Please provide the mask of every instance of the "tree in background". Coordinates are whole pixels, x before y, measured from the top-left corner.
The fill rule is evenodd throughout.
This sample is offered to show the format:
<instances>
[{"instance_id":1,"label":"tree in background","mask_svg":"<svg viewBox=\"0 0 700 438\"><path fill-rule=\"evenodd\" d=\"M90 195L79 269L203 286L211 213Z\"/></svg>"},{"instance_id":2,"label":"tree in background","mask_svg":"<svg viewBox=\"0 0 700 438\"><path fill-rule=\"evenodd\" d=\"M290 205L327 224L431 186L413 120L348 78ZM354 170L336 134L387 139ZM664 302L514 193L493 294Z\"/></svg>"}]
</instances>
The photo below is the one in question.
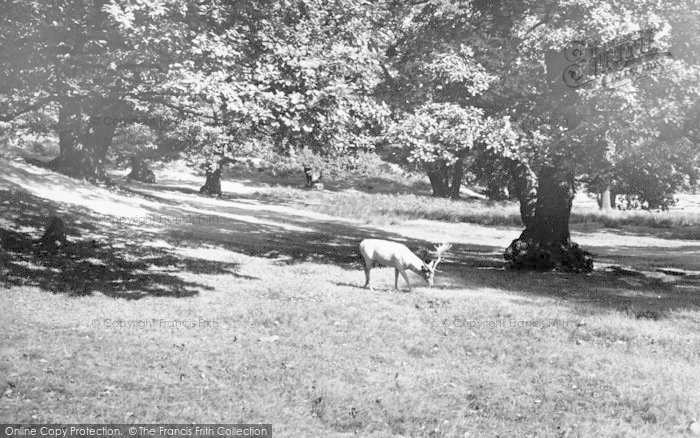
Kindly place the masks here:
<instances>
[{"instance_id":1,"label":"tree in background","mask_svg":"<svg viewBox=\"0 0 700 438\"><path fill-rule=\"evenodd\" d=\"M697 30L698 23L689 24L685 14L672 5L662 9L669 29L660 32L659 44L669 48L676 61L659 74L641 79L628 86L613 89L593 95L589 92L583 126L573 137L579 144L588 144L592 152L580 163L583 170L582 180L589 192L598 193L599 206L629 208L665 209L674 204L674 196L679 190L692 188L696 183L700 153L697 127L700 120L700 107L695 99L687 96L697 96L699 91L698 82L697 56L700 52L698 36L688 34Z\"/></svg>"},{"instance_id":2,"label":"tree in background","mask_svg":"<svg viewBox=\"0 0 700 438\"><path fill-rule=\"evenodd\" d=\"M393 108L413 108L412 113L425 102L449 102L465 108L473 107L483 110L485 115L496 119L510 116L519 132L517 141L492 142L488 157L496 161L497 167L508 169L520 204L525 229L506 251L506 257L514 266L547 269L557 266L571 271L586 271L592 268L591 258L570 240L569 220L578 177L591 173L611 155L622 160L621 146L612 152L601 117L609 117L608 109L617 111L616 121L622 126L631 126L645 113L659 116L658 112L648 112L646 106L658 105L658 96L644 91L645 86L668 98L663 100L669 105L687 101L674 92L690 89L697 93L696 67L695 61L687 57L682 61L687 78L670 76L660 84L655 78L632 83L611 91L598 87L572 89L563 84L563 66L557 65L557 58L571 41L583 38L605 41L635 30L659 27L671 33L681 16L677 7L669 8L651 2L578 0L564 3L559 1L531 2L486 1L456 2L446 0L406 5L396 22L395 41L386 55L391 62L386 87L395 98ZM452 59L452 67L446 70L466 80L440 84L441 75L425 74L441 59ZM568 126L519 124L533 115L546 120L566 119ZM689 31L679 24L675 39L689 36ZM649 132L638 131L630 145L643 146L638 140ZM677 116L688 114L688 106L669 112ZM677 130L667 141L681 134ZM614 101L606 107L606 98ZM659 174L660 166L651 172Z\"/></svg>"},{"instance_id":3,"label":"tree in background","mask_svg":"<svg viewBox=\"0 0 700 438\"><path fill-rule=\"evenodd\" d=\"M254 86L264 93L267 118L256 123L256 128L270 139L275 154L294 155L303 148L318 154L337 157L361 151L373 150L382 130L387 111L384 105L375 99L373 93L382 76L379 60L382 37L376 24L384 12L381 2L376 5L368 2L352 1L341 3L302 0L282 3L278 10L263 4L265 12L249 31L254 40L249 58L250 77Z\"/></svg>"},{"instance_id":4,"label":"tree in background","mask_svg":"<svg viewBox=\"0 0 700 438\"><path fill-rule=\"evenodd\" d=\"M5 86L0 94L0 119L9 121L28 112L50 105L56 108L60 155L53 163L53 167L66 174L94 181L105 181L104 161L120 120L130 117L136 112L147 112L156 103L166 102L176 90L172 87L174 66L184 53L183 49L193 38L185 22L199 13L207 14L203 7L188 6L185 2L111 2L96 0L87 2L79 1L51 2L15 1L4 6L0 27L0 54L8 66L1 78Z\"/></svg>"},{"instance_id":5,"label":"tree in background","mask_svg":"<svg viewBox=\"0 0 700 438\"><path fill-rule=\"evenodd\" d=\"M527 62L533 54L542 54L551 80L541 91L555 118L563 115L569 122L568 129L552 133L542 147L536 149L535 159L528 164L537 178L537 200L532 218L519 238L512 242L505 256L516 266L543 268L559 266L572 271L589 270L592 266L590 257L571 241L568 224L577 177L592 170L609 159L624 159L624 146L616 132L625 133L633 150L644 144L640 140L653 133L663 115L646 109L656 103L655 95L672 96L683 88L683 80L673 74L645 79L610 90L602 86L583 87L575 90L554 82L563 79L562 71L556 64L556 55L567 42L584 36L602 42L633 31L659 27L671 36L676 12L651 2L600 2L578 1L568 3L564 9L557 1L542 5L545 9L533 9L524 19L523 24L527 24L527 36L522 42L523 62ZM679 69L697 72L697 67L680 61ZM604 165L599 167L604 176L608 166ZM647 130L639 130L642 119ZM661 33L659 44L666 44ZM675 95L676 103L684 102Z\"/></svg>"},{"instance_id":6,"label":"tree in background","mask_svg":"<svg viewBox=\"0 0 700 438\"><path fill-rule=\"evenodd\" d=\"M496 147L493 143L516 142L517 136L507 121L487 118L481 109L448 103L430 103L417 108L415 114L406 114L401 121L393 125L388 134L388 142L392 145L391 152L393 160L401 162L427 173L433 190L433 196L459 198L459 193L465 174L465 164L478 150L483 151Z\"/></svg>"},{"instance_id":7,"label":"tree in background","mask_svg":"<svg viewBox=\"0 0 700 438\"><path fill-rule=\"evenodd\" d=\"M215 35L196 43L205 59L201 60L207 67L198 71L202 77L189 83L203 84L190 104L206 113L206 117L188 120L184 129L189 132L193 140L189 149L191 161L206 170L207 180L202 189L202 193L219 193L221 168L228 162L243 162L258 158L268 159L276 154L293 155L305 148L321 155L340 156L373 149L381 130L386 111L383 105L374 99L372 94L381 73L377 60L377 43L371 19L382 11L364 2L345 2L342 6L336 3L301 1L283 2L240 2L222 5L219 11L219 21L210 27ZM230 57L233 50L237 54L230 61L216 57Z\"/></svg>"},{"instance_id":8,"label":"tree in background","mask_svg":"<svg viewBox=\"0 0 700 438\"><path fill-rule=\"evenodd\" d=\"M392 37L383 61L384 81L377 91L379 98L388 102L392 109L394 121L387 135L388 157L402 165L423 171L428 175L434 196L458 198L465 171L465 164L473 153L484 131L494 126L487 111L477 105L474 98L485 91L494 78L476 59L473 45L467 42L473 23L466 21L470 6L454 5L449 2L393 4L386 28ZM474 42L481 39L474 33Z\"/></svg>"}]
</instances>

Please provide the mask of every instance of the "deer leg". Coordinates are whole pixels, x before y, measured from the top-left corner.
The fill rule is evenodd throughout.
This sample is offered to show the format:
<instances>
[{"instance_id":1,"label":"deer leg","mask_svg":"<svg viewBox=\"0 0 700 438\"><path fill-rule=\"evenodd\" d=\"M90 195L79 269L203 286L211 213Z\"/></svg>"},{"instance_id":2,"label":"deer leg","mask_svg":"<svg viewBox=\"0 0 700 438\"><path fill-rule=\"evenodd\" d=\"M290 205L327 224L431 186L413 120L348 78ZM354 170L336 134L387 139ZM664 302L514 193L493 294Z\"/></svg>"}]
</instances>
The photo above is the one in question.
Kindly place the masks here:
<instances>
[{"instance_id":1,"label":"deer leg","mask_svg":"<svg viewBox=\"0 0 700 438\"><path fill-rule=\"evenodd\" d=\"M411 286L407 275L405 271L401 271L401 274L405 280L407 284L409 292L411 292Z\"/></svg>"},{"instance_id":2,"label":"deer leg","mask_svg":"<svg viewBox=\"0 0 700 438\"><path fill-rule=\"evenodd\" d=\"M394 289L397 290L398 290L398 285L399 269L397 268L395 268L395 284Z\"/></svg>"},{"instance_id":3,"label":"deer leg","mask_svg":"<svg viewBox=\"0 0 700 438\"><path fill-rule=\"evenodd\" d=\"M370 276L371 264L369 267L365 262L364 270L366 278L366 282L364 286L362 287L371 289L372 291L372 288L370 284Z\"/></svg>"}]
</instances>

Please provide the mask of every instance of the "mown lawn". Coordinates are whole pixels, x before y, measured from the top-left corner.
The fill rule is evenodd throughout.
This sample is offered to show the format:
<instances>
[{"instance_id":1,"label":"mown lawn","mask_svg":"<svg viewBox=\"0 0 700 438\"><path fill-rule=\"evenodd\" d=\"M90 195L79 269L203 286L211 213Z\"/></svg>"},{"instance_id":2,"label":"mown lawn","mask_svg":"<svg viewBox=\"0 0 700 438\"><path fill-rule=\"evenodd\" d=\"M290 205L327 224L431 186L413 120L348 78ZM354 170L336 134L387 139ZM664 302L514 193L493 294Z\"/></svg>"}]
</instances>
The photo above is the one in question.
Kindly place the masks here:
<instances>
[{"instance_id":1,"label":"mown lawn","mask_svg":"<svg viewBox=\"0 0 700 438\"><path fill-rule=\"evenodd\" d=\"M189 193L198 187L185 180L108 192L30 168L13 164L0 178L1 228L36 238L43 218L52 211L66 218L76 250L65 260L48 260L7 250L0 258L4 299L0 300L0 419L4 422L220 422L273 423L276 436L461 437L684 436L689 423L700 415L700 277L646 276L623 277L601 269L588 276L513 272L502 269L500 253L520 228L440 222L428 217L391 226L331 218L299 208L299 202L337 194L303 192L286 206L260 195L269 189L228 194L230 199L208 199ZM455 245L432 289L425 287L413 275L414 293L392 291L393 271L373 269L374 292L359 288L365 279L353 248L365 235L406 241L414 249L442 237ZM604 261L648 269L698 265L700 245L692 241L594 228L577 235ZM195 214L217 219L198 224L114 220L123 217L179 217ZM89 251L79 245L94 239L98 243ZM90 274L93 279L79 282L74 278Z\"/></svg>"}]
</instances>

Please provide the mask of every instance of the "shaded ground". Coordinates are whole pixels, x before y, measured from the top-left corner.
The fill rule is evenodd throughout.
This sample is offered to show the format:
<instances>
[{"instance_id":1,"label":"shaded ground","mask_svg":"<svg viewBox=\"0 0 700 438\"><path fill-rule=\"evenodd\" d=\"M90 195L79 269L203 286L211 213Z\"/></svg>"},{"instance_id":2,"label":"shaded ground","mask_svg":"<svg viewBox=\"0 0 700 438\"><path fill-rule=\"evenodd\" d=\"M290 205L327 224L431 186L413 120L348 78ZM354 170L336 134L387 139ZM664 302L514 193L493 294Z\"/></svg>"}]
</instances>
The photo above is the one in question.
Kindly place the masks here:
<instances>
[{"instance_id":1,"label":"shaded ground","mask_svg":"<svg viewBox=\"0 0 700 438\"><path fill-rule=\"evenodd\" d=\"M61 210L58 205L32 195L3 189L0 193L0 204L4 210L3 223L11 222L12 226L0 228L0 244L1 282L5 287L16 286L37 286L47 291L83 295L98 291L110 296L137 298L147 295L189 296L207 288L203 285L180 279L177 275L178 271L185 270L195 273L235 273L236 264L207 262L173 255L158 245L158 235L153 230L130 228L113 222L108 218L78 207L69 208L70 213ZM41 253L35 243L43 231L48 215L58 213L66 223L69 243L53 254Z\"/></svg>"}]
</instances>

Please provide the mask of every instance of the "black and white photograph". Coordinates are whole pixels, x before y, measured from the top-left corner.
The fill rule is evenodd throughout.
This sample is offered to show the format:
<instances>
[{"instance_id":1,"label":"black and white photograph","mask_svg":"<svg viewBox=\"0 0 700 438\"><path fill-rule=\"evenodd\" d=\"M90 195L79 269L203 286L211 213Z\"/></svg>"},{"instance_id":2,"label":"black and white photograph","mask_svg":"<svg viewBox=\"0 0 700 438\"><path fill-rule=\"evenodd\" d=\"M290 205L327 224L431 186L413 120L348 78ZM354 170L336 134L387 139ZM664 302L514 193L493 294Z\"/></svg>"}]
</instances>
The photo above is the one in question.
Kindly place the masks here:
<instances>
[{"instance_id":1,"label":"black and white photograph","mask_svg":"<svg viewBox=\"0 0 700 438\"><path fill-rule=\"evenodd\" d=\"M700 437L700 0L0 0L0 438L125 438L344 437L497 438Z\"/></svg>"}]
</instances>

